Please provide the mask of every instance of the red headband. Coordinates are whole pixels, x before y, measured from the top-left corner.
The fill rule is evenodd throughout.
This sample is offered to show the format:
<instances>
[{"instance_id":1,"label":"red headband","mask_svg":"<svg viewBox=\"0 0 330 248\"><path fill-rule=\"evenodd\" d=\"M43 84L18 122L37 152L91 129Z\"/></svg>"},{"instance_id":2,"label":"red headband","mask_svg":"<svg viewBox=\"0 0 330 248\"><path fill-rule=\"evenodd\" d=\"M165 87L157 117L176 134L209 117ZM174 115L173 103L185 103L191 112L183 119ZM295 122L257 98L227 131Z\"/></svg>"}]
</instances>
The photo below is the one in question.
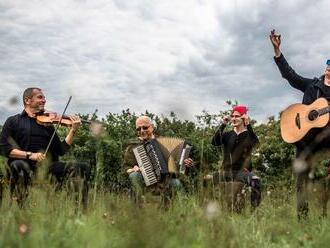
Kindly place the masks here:
<instances>
[{"instance_id":1,"label":"red headband","mask_svg":"<svg viewBox=\"0 0 330 248\"><path fill-rule=\"evenodd\" d=\"M242 115L246 114L248 110L248 108L246 106L242 105L238 105L234 107L233 108L232 112L238 111L236 112L238 112Z\"/></svg>"}]
</instances>

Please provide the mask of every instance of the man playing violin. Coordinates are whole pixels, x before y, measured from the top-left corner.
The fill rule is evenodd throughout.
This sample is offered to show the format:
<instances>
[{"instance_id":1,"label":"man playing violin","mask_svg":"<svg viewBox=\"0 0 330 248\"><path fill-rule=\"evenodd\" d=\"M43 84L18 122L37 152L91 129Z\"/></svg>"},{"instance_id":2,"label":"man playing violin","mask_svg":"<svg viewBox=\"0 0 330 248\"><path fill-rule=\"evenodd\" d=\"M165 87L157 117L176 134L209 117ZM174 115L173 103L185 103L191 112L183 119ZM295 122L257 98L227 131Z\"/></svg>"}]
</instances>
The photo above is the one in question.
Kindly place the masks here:
<instances>
[{"instance_id":1,"label":"man playing violin","mask_svg":"<svg viewBox=\"0 0 330 248\"><path fill-rule=\"evenodd\" d=\"M30 179L36 175L37 169L39 162L43 161L47 158L44 153L48 145L49 145L49 151L47 155L52 163L59 160L59 156L63 156L73 142L74 135L81 123L80 117L74 116L70 117L72 124L65 140L61 141L56 133L50 145L49 143L54 132L54 127L41 125L37 122L36 117L39 113L44 111L44 107L46 103L45 97L41 89L35 87L26 89L23 94L23 98L24 110L19 114L9 117L3 126L0 138L0 149L2 154L8 158L8 168L10 183L11 194L15 193L19 204L22 204L27 194L27 189ZM58 177L59 174L63 175L65 169L62 165L62 168L52 168L51 162L48 173L53 174ZM23 179L23 189L17 188L17 182Z\"/></svg>"},{"instance_id":2,"label":"man playing violin","mask_svg":"<svg viewBox=\"0 0 330 248\"><path fill-rule=\"evenodd\" d=\"M307 184L309 180L313 176L311 172L313 165L312 161L316 158L315 153L320 151L324 148L329 149L330 145L329 124L324 128L314 128L309 131L303 139L295 143L296 149L296 159L294 163L294 168L297 175L297 183L296 187L297 193L297 211L299 219L307 217L308 213L307 188ZM299 90L303 93L302 104L310 104L320 97L326 98L330 102L330 60L327 59L324 73L321 77L307 78L303 77L296 73L288 63L282 52L280 47L281 43L281 35L275 33L275 30L272 30L269 37L274 50L274 60L283 78L287 80L292 87Z\"/></svg>"}]
</instances>

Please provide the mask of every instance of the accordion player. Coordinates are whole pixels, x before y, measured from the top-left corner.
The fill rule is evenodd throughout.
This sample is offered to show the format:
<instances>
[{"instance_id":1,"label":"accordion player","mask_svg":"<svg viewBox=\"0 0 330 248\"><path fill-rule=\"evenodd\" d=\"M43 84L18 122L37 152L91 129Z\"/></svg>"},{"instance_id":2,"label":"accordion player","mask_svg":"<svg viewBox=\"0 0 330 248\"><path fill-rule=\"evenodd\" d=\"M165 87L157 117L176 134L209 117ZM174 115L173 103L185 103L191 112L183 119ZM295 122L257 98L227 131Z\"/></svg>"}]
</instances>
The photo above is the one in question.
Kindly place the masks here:
<instances>
[{"instance_id":1,"label":"accordion player","mask_svg":"<svg viewBox=\"0 0 330 248\"><path fill-rule=\"evenodd\" d=\"M185 169L184 160L189 157L191 146L186 143L184 139L169 137L159 137L157 138L148 140L148 141L136 146L133 150L134 154L144 180L147 187L161 181L164 175L171 174L185 174Z\"/></svg>"}]
</instances>

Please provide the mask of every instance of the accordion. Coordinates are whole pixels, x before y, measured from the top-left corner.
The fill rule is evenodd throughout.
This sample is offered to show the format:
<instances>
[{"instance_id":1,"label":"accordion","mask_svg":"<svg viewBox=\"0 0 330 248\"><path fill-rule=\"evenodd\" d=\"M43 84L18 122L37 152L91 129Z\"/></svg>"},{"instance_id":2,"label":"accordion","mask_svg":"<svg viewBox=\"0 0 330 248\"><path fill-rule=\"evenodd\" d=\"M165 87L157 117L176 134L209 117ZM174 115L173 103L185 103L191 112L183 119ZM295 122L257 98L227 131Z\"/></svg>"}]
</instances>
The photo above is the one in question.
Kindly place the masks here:
<instances>
[{"instance_id":1,"label":"accordion","mask_svg":"<svg viewBox=\"0 0 330 248\"><path fill-rule=\"evenodd\" d=\"M143 144L139 145L133 149L134 154L146 185L147 186L153 185L161 180L162 176L170 173L172 174L185 173L185 166L183 161L188 158L191 148L183 139L168 137L160 137L158 138L149 140L149 141Z\"/></svg>"}]
</instances>

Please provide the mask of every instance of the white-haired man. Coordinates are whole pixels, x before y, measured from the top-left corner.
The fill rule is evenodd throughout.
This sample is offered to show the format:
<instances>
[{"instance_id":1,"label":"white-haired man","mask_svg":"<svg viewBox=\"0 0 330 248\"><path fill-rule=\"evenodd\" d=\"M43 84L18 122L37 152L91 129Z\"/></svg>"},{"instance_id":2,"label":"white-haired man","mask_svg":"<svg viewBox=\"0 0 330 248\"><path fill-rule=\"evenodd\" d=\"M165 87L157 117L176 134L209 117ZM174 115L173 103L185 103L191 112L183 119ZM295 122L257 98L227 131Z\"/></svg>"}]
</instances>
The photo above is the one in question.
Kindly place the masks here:
<instances>
[{"instance_id":1,"label":"white-haired man","mask_svg":"<svg viewBox=\"0 0 330 248\"><path fill-rule=\"evenodd\" d=\"M139 167L133 152L133 150L137 145L145 143L152 139L155 139L154 130L154 126L151 119L147 116L142 116L136 119L136 130L138 138L135 142L133 142L127 147L124 158L124 169L129 175L129 179L134 199L137 203L140 201L144 191L145 185L142 174ZM171 196L171 192L182 189L182 184L179 178L175 175L167 175L161 182L153 187L154 189L158 187L161 183L166 183L169 190L165 190L164 195L165 202ZM193 160L190 158L184 160L184 163L187 168L191 168L193 165Z\"/></svg>"}]
</instances>

